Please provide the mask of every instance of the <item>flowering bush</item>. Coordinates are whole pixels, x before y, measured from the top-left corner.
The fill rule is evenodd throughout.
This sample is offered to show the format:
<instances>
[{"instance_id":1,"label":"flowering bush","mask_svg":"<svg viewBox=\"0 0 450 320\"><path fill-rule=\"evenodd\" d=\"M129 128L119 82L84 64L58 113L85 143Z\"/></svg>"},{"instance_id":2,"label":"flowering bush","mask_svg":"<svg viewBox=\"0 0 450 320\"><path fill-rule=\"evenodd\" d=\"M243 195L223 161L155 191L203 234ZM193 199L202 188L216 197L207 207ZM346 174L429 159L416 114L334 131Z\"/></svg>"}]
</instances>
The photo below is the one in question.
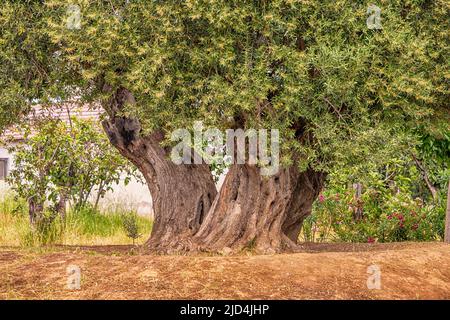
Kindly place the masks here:
<instances>
[{"instance_id":1,"label":"flowering bush","mask_svg":"<svg viewBox=\"0 0 450 320\"><path fill-rule=\"evenodd\" d=\"M334 241L357 242L431 241L443 239L447 190L448 182L450 178L450 131L446 128L439 139L428 134L421 133L421 142L417 148L417 156L408 154L389 159L384 164L363 170L359 167L343 167L329 174L326 187L319 196L313 207L313 213L305 220L300 238L304 241ZM360 196L356 198L356 193L348 181L361 182L362 190L356 185L356 189L361 191Z\"/></svg>"},{"instance_id":2,"label":"flowering bush","mask_svg":"<svg viewBox=\"0 0 450 320\"><path fill-rule=\"evenodd\" d=\"M313 214L306 219L303 226L301 237L302 241L322 242L327 241L362 242L369 242L426 241L441 240L444 235L445 206L441 205L426 205L419 199L413 199L409 194L402 192L395 194L388 192L383 192L373 189L369 189L364 192L360 200L355 199L353 189L328 189L321 193L313 208ZM354 211L360 206L363 211L362 219L355 219Z\"/></svg>"}]
</instances>

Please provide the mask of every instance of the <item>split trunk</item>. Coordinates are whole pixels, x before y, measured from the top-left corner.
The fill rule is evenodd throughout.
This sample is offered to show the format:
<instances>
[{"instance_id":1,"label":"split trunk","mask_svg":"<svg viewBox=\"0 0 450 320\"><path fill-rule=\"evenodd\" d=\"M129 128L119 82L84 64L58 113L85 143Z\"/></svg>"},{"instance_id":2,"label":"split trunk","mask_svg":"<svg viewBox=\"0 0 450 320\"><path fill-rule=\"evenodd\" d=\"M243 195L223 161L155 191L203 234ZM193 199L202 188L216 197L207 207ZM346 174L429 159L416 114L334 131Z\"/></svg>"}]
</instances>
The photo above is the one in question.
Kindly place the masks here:
<instances>
[{"instance_id":1,"label":"split trunk","mask_svg":"<svg viewBox=\"0 0 450 320\"><path fill-rule=\"evenodd\" d=\"M142 136L138 119L119 116L124 104L136 102L130 92L125 89L119 89L105 107L110 117L102 123L111 142L121 153L138 167L147 182L153 201L155 217L151 236L147 243L150 249L158 252L167 253L178 251L238 251L249 247L263 253L279 252L288 249L294 250L297 246L296 242L304 219L311 213L312 205L322 186L325 174L311 170L300 172L294 167L282 169L275 175L268 177L262 176L259 167L248 165L232 165L218 195L209 167L205 164L195 165L177 165L169 159L170 149L160 146L164 138L163 133L157 131L147 136Z\"/></svg>"},{"instance_id":2,"label":"split trunk","mask_svg":"<svg viewBox=\"0 0 450 320\"><path fill-rule=\"evenodd\" d=\"M235 252L247 248L262 253L272 253L296 249L298 236L304 219L311 213L312 205L322 186L325 175L311 170L301 173L295 168L282 169L275 175L268 177L262 176L259 167L247 165L235 165L230 168L221 190L204 222L195 236L195 242L200 250L225 252Z\"/></svg>"}]
</instances>

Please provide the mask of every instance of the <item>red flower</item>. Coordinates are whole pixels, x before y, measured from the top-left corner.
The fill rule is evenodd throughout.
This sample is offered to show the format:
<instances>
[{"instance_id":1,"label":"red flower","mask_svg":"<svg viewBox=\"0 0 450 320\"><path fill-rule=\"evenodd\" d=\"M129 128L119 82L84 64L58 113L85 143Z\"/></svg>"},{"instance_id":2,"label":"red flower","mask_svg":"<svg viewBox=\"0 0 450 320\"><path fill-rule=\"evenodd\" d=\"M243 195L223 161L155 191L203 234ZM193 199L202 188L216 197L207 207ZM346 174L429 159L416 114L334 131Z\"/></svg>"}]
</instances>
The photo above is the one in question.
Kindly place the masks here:
<instances>
[{"instance_id":1,"label":"red flower","mask_svg":"<svg viewBox=\"0 0 450 320\"><path fill-rule=\"evenodd\" d=\"M368 237L367 242L370 243L374 243L375 242L375 238L371 237Z\"/></svg>"},{"instance_id":2,"label":"red flower","mask_svg":"<svg viewBox=\"0 0 450 320\"><path fill-rule=\"evenodd\" d=\"M325 201L325 198L323 194L321 193L319 196L319 202L322 203Z\"/></svg>"}]
</instances>

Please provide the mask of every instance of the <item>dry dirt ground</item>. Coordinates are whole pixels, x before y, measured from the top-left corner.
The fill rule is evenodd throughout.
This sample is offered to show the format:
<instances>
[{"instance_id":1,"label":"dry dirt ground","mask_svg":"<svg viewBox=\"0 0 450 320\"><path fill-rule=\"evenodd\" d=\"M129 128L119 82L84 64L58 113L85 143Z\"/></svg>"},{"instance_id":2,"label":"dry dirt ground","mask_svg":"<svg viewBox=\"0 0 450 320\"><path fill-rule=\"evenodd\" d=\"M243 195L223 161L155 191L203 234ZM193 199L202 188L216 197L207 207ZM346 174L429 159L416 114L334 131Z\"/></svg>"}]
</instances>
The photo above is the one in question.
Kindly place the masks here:
<instances>
[{"instance_id":1,"label":"dry dirt ground","mask_svg":"<svg viewBox=\"0 0 450 320\"><path fill-rule=\"evenodd\" d=\"M54 247L37 250L10 248L0 248L0 299L450 299L450 246L442 243L403 243L399 244L327 244L305 245L302 253L273 255L199 256L162 256L148 255L135 248L127 246L88 247ZM67 269L68 265L78 265L81 269L81 290L67 290ZM378 265L381 272L381 289L368 289L367 280L370 275L367 271L369 265Z\"/></svg>"}]
</instances>

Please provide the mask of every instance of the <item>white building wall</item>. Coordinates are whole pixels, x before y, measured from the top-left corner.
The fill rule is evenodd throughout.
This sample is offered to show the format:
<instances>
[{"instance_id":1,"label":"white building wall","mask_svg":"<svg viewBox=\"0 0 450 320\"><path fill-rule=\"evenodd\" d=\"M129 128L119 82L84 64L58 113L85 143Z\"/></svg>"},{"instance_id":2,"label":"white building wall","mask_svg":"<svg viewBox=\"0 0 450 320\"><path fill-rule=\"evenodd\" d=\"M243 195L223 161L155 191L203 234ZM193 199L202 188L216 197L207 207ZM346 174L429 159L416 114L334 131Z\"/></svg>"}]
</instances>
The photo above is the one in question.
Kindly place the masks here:
<instances>
[{"instance_id":1,"label":"white building wall","mask_svg":"<svg viewBox=\"0 0 450 320\"><path fill-rule=\"evenodd\" d=\"M1 146L0 147L0 159L8 159L7 170L8 173L13 167L14 159L13 155L9 153L7 149ZM4 180L0 180L0 199L2 199L9 189L9 187L5 181Z\"/></svg>"},{"instance_id":2,"label":"white building wall","mask_svg":"<svg viewBox=\"0 0 450 320\"><path fill-rule=\"evenodd\" d=\"M99 209L107 211L113 211L120 210L135 211L140 215L153 217L152 200L149 190L146 184L133 179L126 185L124 183L124 178L120 183L112 186L113 191L108 191L105 195L99 202ZM96 201L93 198L92 201Z\"/></svg>"},{"instance_id":3,"label":"white building wall","mask_svg":"<svg viewBox=\"0 0 450 320\"><path fill-rule=\"evenodd\" d=\"M10 171L13 166L14 159L12 154L10 154L6 148L2 147L0 147L0 158L5 159L3 158L9 159L8 164L8 171L9 169Z\"/></svg>"}]
</instances>

